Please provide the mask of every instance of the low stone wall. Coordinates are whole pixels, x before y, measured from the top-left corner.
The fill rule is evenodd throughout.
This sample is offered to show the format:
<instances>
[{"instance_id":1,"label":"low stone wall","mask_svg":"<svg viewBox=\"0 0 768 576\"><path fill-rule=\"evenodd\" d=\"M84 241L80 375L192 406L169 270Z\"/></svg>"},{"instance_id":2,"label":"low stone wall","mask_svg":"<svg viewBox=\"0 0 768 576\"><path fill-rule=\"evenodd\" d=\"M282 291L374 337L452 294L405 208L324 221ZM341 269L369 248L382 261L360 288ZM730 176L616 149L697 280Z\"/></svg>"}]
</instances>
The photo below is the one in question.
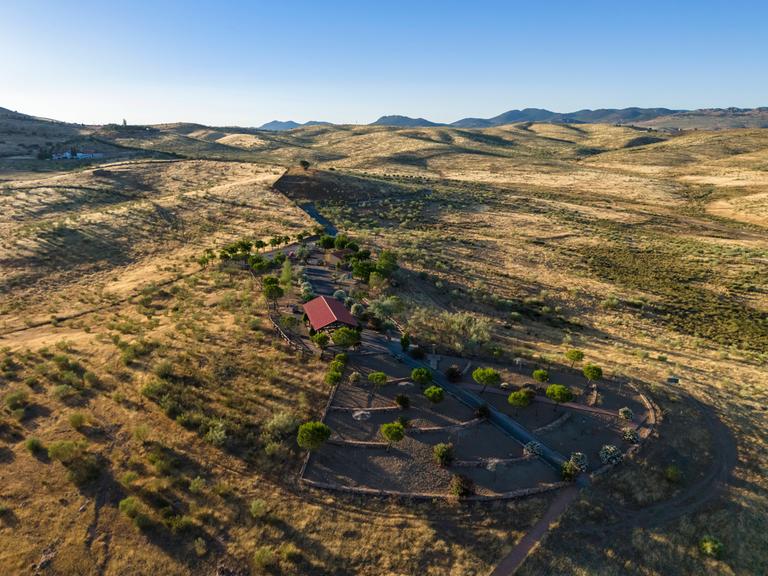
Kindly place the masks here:
<instances>
[{"instance_id":1,"label":"low stone wall","mask_svg":"<svg viewBox=\"0 0 768 576\"><path fill-rule=\"evenodd\" d=\"M415 493L360 487L346 486L311 480L301 477L302 483L309 487L333 491L341 493L391 498L396 498L416 500L433 500L437 499L456 500L453 495L441 493ZM461 501L482 501L511 500L544 493L561 488L570 483L564 482L545 484L535 487L491 495L474 495L462 498Z\"/></svg>"}]
</instances>

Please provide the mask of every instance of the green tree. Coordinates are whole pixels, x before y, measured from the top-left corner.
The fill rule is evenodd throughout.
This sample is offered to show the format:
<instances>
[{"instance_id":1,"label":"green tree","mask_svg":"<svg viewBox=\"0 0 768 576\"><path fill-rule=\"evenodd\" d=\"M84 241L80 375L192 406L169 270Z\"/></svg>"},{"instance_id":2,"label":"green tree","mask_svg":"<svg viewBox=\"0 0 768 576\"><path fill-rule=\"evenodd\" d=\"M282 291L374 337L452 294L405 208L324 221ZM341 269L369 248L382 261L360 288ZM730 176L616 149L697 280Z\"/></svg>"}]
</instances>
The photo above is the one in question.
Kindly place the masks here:
<instances>
[{"instance_id":1,"label":"green tree","mask_svg":"<svg viewBox=\"0 0 768 576\"><path fill-rule=\"evenodd\" d=\"M444 391L441 387L433 385L425 389L423 393L426 398L431 402L435 404L441 402L444 398Z\"/></svg>"},{"instance_id":2,"label":"green tree","mask_svg":"<svg viewBox=\"0 0 768 576\"><path fill-rule=\"evenodd\" d=\"M546 390L546 396L550 399L558 403L570 402L573 398L573 392L566 386L558 384L550 384Z\"/></svg>"},{"instance_id":3,"label":"green tree","mask_svg":"<svg viewBox=\"0 0 768 576\"><path fill-rule=\"evenodd\" d=\"M588 364L583 367L583 373L588 382L591 383L601 379L603 375L603 371L599 366L592 364Z\"/></svg>"},{"instance_id":4,"label":"green tree","mask_svg":"<svg viewBox=\"0 0 768 576\"><path fill-rule=\"evenodd\" d=\"M411 378L413 381L421 386L424 386L432 382L432 373L428 369L423 367L414 368L411 373Z\"/></svg>"},{"instance_id":5,"label":"green tree","mask_svg":"<svg viewBox=\"0 0 768 576\"><path fill-rule=\"evenodd\" d=\"M382 276L387 277L391 276L396 271L398 267L396 254L389 250L383 250L380 254L376 263L376 269Z\"/></svg>"},{"instance_id":6,"label":"green tree","mask_svg":"<svg viewBox=\"0 0 768 576\"><path fill-rule=\"evenodd\" d=\"M371 273L375 268L374 264L368 260L358 260L353 264L352 269L352 275L366 283L369 282Z\"/></svg>"},{"instance_id":7,"label":"green tree","mask_svg":"<svg viewBox=\"0 0 768 576\"><path fill-rule=\"evenodd\" d=\"M341 250L347 247L350 242L349 237L343 234L335 236L334 242L334 246L337 250Z\"/></svg>"},{"instance_id":8,"label":"green tree","mask_svg":"<svg viewBox=\"0 0 768 576\"><path fill-rule=\"evenodd\" d=\"M311 451L318 449L325 442L331 437L331 430L325 423L314 421L302 424L299 428L297 438L298 445L303 449Z\"/></svg>"},{"instance_id":9,"label":"green tree","mask_svg":"<svg viewBox=\"0 0 768 576\"><path fill-rule=\"evenodd\" d=\"M388 451L393 443L397 443L403 440L405 436L405 428L402 422L397 421L389 423L385 423L380 426L380 435L387 440L388 444Z\"/></svg>"},{"instance_id":10,"label":"green tree","mask_svg":"<svg viewBox=\"0 0 768 576\"><path fill-rule=\"evenodd\" d=\"M347 348L356 345L360 340L360 336L358 332L348 327L341 327L332 332L331 337L335 345Z\"/></svg>"},{"instance_id":11,"label":"green tree","mask_svg":"<svg viewBox=\"0 0 768 576\"><path fill-rule=\"evenodd\" d=\"M547 370L542 369L538 369L533 371L532 376L534 380L540 383L546 383L549 379L549 375Z\"/></svg>"},{"instance_id":12,"label":"green tree","mask_svg":"<svg viewBox=\"0 0 768 576\"><path fill-rule=\"evenodd\" d=\"M584 358L584 351L577 349L570 349L565 353L565 357L571 362L571 367L572 369L576 362L581 362Z\"/></svg>"},{"instance_id":13,"label":"green tree","mask_svg":"<svg viewBox=\"0 0 768 576\"><path fill-rule=\"evenodd\" d=\"M534 398L535 394L532 390L525 388L515 391L510 394L508 398L508 403L512 406L517 408L522 407L526 407L530 405Z\"/></svg>"},{"instance_id":14,"label":"green tree","mask_svg":"<svg viewBox=\"0 0 768 576\"><path fill-rule=\"evenodd\" d=\"M319 348L324 349L327 347L330 341L330 338L327 333L323 332L318 332L311 337L311 339Z\"/></svg>"},{"instance_id":15,"label":"green tree","mask_svg":"<svg viewBox=\"0 0 768 576\"><path fill-rule=\"evenodd\" d=\"M488 386L498 386L501 382L501 376L499 372L492 368L478 368L473 371L472 376L473 380L478 384L483 386L481 393L484 393Z\"/></svg>"},{"instance_id":16,"label":"green tree","mask_svg":"<svg viewBox=\"0 0 768 576\"><path fill-rule=\"evenodd\" d=\"M433 455L436 463L440 466L444 467L450 465L454 458L453 449L453 445L450 443L438 443L433 448Z\"/></svg>"},{"instance_id":17,"label":"green tree","mask_svg":"<svg viewBox=\"0 0 768 576\"><path fill-rule=\"evenodd\" d=\"M254 242L254 246L258 251L262 251L267 245L267 243L260 239Z\"/></svg>"},{"instance_id":18,"label":"green tree","mask_svg":"<svg viewBox=\"0 0 768 576\"><path fill-rule=\"evenodd\" d=\"M369 382L374 385L377 389L385 385L387 381L387 376L385 372L379 371L374 371L369 374L368 377Z\"/></svg>"},{"instance_id":19,"label":"green tree","mask_svg":"<svg viewBox=\"0 0 768 576\"><path fill-rule=\"evenodd\" d=\"M264 297L269 301L273 302L281 298L284 294L284 290L279 285L271 284L265 284L263 290Z\"/></svg>"},{"instance_id":20,"label":"green tree","mask_svg":"<svg viewBox=\"0 0 768 576\"><path fill-rule=\"evenodd\" d=\"M319 246L324 249L330 249L334 247L334 237L329 235L322 235L318 241Z\"/></svg>"},{"instance_id":21,"label":"green tree","mask_svg":"<svg viewBox=\"0 0 768 576\"><path fill-rule=\"evenodd\" d=\"M280 276L280 283L285 287L290 287L293 277L293 271L292 266L290 260L285 260L283 263Z\"/></svg>"},{"instance_id":22,"label":"green tree","mask_svg":"<svg viewBox=\"0 0 768 576\"><path fill-rule=\"evenodd\" d=\"M411 340L409 335L406 331L405 333L403 333L400 339L401 348L403 352L408 352L409 348L410 350L410 346Z\"/></svg>"}]
</instances>

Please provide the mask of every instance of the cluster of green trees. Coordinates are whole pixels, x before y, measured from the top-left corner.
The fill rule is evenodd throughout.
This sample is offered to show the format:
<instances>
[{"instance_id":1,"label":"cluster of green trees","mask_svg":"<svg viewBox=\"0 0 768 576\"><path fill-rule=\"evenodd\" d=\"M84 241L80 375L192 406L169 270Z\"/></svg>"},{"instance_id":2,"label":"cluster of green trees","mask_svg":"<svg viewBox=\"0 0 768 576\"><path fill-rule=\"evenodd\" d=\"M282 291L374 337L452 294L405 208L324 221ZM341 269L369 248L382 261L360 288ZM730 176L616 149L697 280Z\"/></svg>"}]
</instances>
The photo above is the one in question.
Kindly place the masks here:
<instances>
[{"instance_id":1,"label":"cluster of green trees","mask_svg":"<svg viewBox=\"0 0 768 576\"><path fill-rule=\"evenodd\" d=\"M325 379L326 384L328 384L332 386L337 384L342 381L343 372L346 366L348 359L347 354L341 353L335 356L333 361L329 364Z\"/></svg>"}]
</instances>

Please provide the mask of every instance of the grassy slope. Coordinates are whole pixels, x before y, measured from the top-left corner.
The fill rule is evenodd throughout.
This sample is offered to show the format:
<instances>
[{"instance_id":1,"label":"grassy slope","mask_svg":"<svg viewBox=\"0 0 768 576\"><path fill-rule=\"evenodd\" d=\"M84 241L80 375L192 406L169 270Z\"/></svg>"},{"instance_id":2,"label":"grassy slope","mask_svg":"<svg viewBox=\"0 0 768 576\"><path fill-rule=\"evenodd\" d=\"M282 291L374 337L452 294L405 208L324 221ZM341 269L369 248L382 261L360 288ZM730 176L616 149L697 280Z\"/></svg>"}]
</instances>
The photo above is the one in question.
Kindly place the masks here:
<instances>
[{"instance_id":1,"label":"grassy slope","mask_svg":"<svg viewBox=\"0 0 768 576\"><path fill-rule=\"evenodd\" d=\"M101 133L121 144L187 156L293 164L305 158L334 172L296 173L321 182L311 196L342 227L379 245L397 247L411 272L402 274L403 297L423 306L470 312L488 320L503 353L558 358L567 346L577 345L613 373L621 372L648 389L669 415L655 446L623 469L570 513L574 524L611 520L604 494L634 507L663 502L678 489L661 480L664 465L680 463L692 483L712 459L695 448L711 441L698 427L702 416L687 394L715 407L739 441L740 461L726 496L667 522L636 530L631 538L610 532L575 536L560 530L531 559L530 574L548 568L570 573L719 572L744 574L764 571L765 500L763 415L765 364L762 343L767 328L754 310L766 310L768 247L763 230L735 223L736 210L709 215L714 201L737 202L760 193L768 139L762 131L686 134L659 143L628 147L646 133L610 126L558 126L533 124L474 131L443 128L315 127L279 134L169 124L150 134ZM61 464L38 463L24 451L20 436L39 435L45 442L80 435L65 423L71 409L52 397L47 375L31 395L43 414L18 424L6 415L9 451L4 472L12 477L36 476L44 465L53 482L44 489L14 483L2 538L28 530L11 561L29 566L56 537L40 539L27 522L42 514L79 529L58 536L58 562L106 563L107 573L121 572L120 552L130 548L136 564L161 558L169 573L187 571L193 538L203 537L212 551L201 562L250 556L256 548L288 539L302 551L296 559L284 551L283 569L289 572L409 573L430 567L433 574L482 572L499 553L508 531L524 528L543 504L537 500L508 508L465 510L377 505L294 492L295 462L277 470L255 442L254 459L215 448L171 421L137 392L163 357L188 370L205 357L197 399L232 418L262 421L270 411L292 406L301 414L312 413L322 401L313 366L301 367L248 320L261 314L245 297L248 287L207 272L169 296L148 287L150 301L128 303L81 319L9 335L5 341L18 350L72 341L71 353L101 377L105 388L86 393L85 411L117 440L91 441L91 449L108 459L112 478L135 466L140 477L135 487L116 486L97 515L66 480ZM116 250L127 263L72 261L88 273L81 281L56 270L61 251L46 260L35 249L12 261L15 275L48 266L52 278L9 288L13 303L1 318L8 328L84 305L70 296L83 294L97 306L110 304L110 291L127 296L145 284L191 271L188 258L203 247L236 236L243 225L255 236L301 227L301 217L267 193L258 193L229 219L240 182L252 178L248 164L181 163L181 175L132 165L130 174L149 188L119 187L127 208L151 200L184 217L186 237L167 223L143 216L130 223L114 214L106 229L116 238L141 233ZM152 494L173 494L196 526L176 536L161 528L142 535L117 516L114 500L125 493L136 494L160 523L163 505ZM20 221L5 221L7 250L18 236L38 241L39 200L23 184L13 184L2 201L27 208ZM51 206L50 220L67 213L80 223L109 211L77 198L79 186L94 184L92 175L62 176L73 207ZM165 475L151 462L153 446L130 436L139 423L149 423L152 441L181 452L179 469ZM151 354L126 367L108 334L118 334L123 347L141 336L159 343ZM727 544L723 562L705 561L695 551L697 538L710 531ZM265 522L248 521L245 509L250 498L265 498L276 519ZM224 390L213 385L215 365L230 363L236 376ZM34 354L4 388L17 388L36 364L51 362ZM685 395L658 385L671 370L683 377ZM742 174L743 188L723 179L702 183L691 178L710 177L715 167L725 175ZM189 480L199 474L207 480L204 497L188 493ZM149 304L158 308L140 332L133 332ZM256 368L256 358L267 358L273 374L289 373L285 380ZM712 313L711 319L691 321L687 309ZM74 542L91 532L85 557ZM227 395L246 399L242 406L226 408ZM222 339L244 355L223 355ZM59 295L42 307L34 294ZM93 276L97 281L91 297L83 288ZM441 555L427 552L436 539ZM247 475L213 466L214 461ZM272 216L287 209L276 226Z\"/></svg>"}]
</instances>

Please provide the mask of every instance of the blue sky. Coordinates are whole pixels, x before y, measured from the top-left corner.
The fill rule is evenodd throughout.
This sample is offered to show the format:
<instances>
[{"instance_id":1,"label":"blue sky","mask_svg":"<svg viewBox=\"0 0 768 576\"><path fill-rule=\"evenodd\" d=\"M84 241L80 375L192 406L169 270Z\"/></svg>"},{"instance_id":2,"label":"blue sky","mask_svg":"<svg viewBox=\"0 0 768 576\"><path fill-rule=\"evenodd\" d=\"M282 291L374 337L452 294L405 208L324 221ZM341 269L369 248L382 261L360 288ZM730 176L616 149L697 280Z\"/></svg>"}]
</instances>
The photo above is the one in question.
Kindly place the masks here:
<instances>
[{"instance_id":1,"label":"blue sky","mask_svg":"<svg viewBox=\"0 0 768 576\"><path fill-rule=\"evenodd\" d=\"M383 114L422 116L438 121L451 121L467 116L489 117L513 108L540 107L561 111L603 107L662 106L675 108L768 106L768 2L711 2L483 1L263 1L65 1L3 0L0 4L0 106L32 114L85 123L119 122L124 117L133 123L192 121L215 125L257 125L273 119L322 120L367 124Z\"/></svg>"}]
</instances>

